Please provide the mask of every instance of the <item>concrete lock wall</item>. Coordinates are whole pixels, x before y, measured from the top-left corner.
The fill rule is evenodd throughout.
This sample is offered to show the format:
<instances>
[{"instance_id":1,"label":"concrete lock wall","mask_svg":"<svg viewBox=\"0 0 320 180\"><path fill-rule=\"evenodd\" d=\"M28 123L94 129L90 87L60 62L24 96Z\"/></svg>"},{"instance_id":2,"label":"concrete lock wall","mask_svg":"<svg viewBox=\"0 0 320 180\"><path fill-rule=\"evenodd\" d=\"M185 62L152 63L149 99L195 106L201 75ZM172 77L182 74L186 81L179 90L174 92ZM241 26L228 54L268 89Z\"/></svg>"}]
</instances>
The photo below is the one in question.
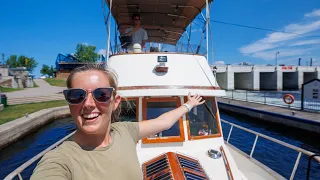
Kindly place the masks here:
<instances>
[{"instance_id":1,"label":"concrete lock wall","mask_svg":"<svg viewBox=\"0 0 320 180\"><path fill-rule=\"evenodd\" d=\"M320 123L318 122L305 119L298 118L290 116L278 114L276 113L259 110L249 108L236 105L229 104L220 102L218 102L219 109L222 110L239 114L248 116L249 117L253 118L258 121L261 120L274 123L286 125L285 126L293 127L305 130L312 132L319 133L320 131Z\"/></svg>"},{"instance_id":2,"label":"concrete lock wall","mask_svg":"<svg viewBox=\"0 0 320 180\"><path fill-rule=\"evenodd\" d=\"M216 73L216 79L218 83L221 88L221 89L228 90L233 90L234 88L234 81L235 81L234 77L234 73L229 71L229 72L220 73Z\"/></svg>"},{"instance_id":3,"label":"concrete lock wall","mask_svg":"<svg viewBox=\"0 0 320 180\"><path fill-rule=\"evenodd\" d=\"M227 89L227 73L217 73L216 75L216 79L218 83L219 84L221 89Z\"/></svg>"},{"instance_id":4,"label":"concrete lock wall","mask_svg":"<svg viewBox=\"0 0 320 180\"><path fill-rule=\"evenodd\" d=\"M23 117L7 123L0 125L0 149L14 142L23 137L29 133L44 125L53 120L58 118L70 116L69 106L62 106L64 107L59 107L47 109L42 110L31 114L27 117Z\"/></svg>"}]
</instances>

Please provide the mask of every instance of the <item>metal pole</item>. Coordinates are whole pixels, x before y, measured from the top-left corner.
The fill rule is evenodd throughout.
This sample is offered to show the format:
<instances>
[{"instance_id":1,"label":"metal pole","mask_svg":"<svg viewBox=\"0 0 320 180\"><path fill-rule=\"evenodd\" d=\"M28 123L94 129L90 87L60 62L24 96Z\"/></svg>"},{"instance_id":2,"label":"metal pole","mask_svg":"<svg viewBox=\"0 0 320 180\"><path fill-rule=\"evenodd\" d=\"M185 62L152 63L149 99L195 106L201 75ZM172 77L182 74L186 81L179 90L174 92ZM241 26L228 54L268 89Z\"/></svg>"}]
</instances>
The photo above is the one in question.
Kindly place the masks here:
<instances>
[{"instance_id":1,"label":"metal pole","mask_svg":"<svg viewBox=\"0 0 320 180\"><path fill-rule=\"evenodd\" d=\"M302 86L301 99L300 97L301 101L301 110L304 110L304 83Z\"/></svg>"},{"instance_id":2,"label":"metal pole","mask_svg":"<svg viewBox=\"0 0 320 180\"><path fill-rule=\"evenodd\" d=\"M208 0L206 0L206 39L207 55L207 61L209 61L209 39L208 35L209 37L209 31L208 33L209 29L210 15L209 9L209 5Z\"/></svg>"},{"instance_id":3,"label":"metal pole","mask_svg":"<svg viewBox=\"0 0 320 180\"><path fill-rule=\"evenodd\" d=\"M294 180L293 179L295 175L295 173L297 169L300 159L302 153L300 151L299 153L295 163L292 173L290 177L290 180Z\"/></svg>"},{"instance_id":4,"label":"metal pole","mask_svg":"<svg viewBox=\"0 0 320 180\"><path fill-rule=\"evenodd\" d=\"M277 66L277 57L280 52L278 50L276 53L276 59L275 66Z\"/></svg>"},{"instance_id":5,"label":"metal pole","mask_svg":"<svg viewBox=\"0 0 320 180\"><path fill-rule=\"evenodd\" d=\"M111 17L112 2L112 0L110 0L109 12L108 21L108 35L107 46L106 57L106 61L108 64L109 57L110 43L110 33L111 35L110 31L111 21L110 23Z\"/></svg>"},{"instance_id":6,"label":"metal pole","mask_svg":"<svg viewBox=\"0 0 320 180\"><path fill-rule=\"evenodd\" d=\"M255 149L256 144L259 136L257 134L252 148L250 155L250 158L252 158L253 153Z\"/></svg>"},{"instance_id":7,"label":"metal pole","mask_svg":"<svg viewBox=\"0 0 320 180\"><path fill-rule=\"evenodd\" d=\"M233 99L233 91L235 90L232 90L232 101Z\"/></svg>"},{"instance_id":8,"label":"metal pole","mask_svg":"<svg viewBox=\"0 0 320 180\"><path fill-rule=\"evenodd\" d=\"M228 144L229 142L229 141L233 127L232 124L228 135L227 142Z\"/></svg>"}]
</instances>

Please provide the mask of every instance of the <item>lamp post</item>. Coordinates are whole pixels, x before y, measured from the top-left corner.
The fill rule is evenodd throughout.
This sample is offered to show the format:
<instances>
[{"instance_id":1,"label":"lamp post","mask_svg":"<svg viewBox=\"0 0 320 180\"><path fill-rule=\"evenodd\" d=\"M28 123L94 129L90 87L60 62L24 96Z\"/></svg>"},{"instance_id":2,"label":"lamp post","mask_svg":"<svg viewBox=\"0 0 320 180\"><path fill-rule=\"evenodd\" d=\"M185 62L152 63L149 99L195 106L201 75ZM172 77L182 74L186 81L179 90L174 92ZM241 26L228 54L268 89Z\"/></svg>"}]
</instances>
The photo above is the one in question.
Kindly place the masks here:
<instances>
[{"instance_id":1,"label":"lamp post","mask_svg":"<svg viewBox=\"0 0 320 180\"><path fill-rule=\"evenodd\" d=\"M278 50L275 55L276 57L275 66L277 66L277 57L280 52Z\"/></svg>"}]
</instances>

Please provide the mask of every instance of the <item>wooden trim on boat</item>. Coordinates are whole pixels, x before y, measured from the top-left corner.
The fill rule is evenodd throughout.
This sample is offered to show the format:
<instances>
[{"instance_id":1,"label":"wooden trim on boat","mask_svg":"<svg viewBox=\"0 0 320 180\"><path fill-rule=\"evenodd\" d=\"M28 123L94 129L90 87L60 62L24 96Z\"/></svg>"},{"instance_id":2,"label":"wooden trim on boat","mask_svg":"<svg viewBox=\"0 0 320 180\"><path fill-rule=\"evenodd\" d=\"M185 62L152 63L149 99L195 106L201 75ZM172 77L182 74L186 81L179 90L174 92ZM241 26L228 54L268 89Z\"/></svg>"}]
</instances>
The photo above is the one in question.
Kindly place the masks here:
<instances>
[{"instance_id":1,"label":"wooden trim on boat","mask_svg":"<svg viewBox=\"0 0 320 180\"><path fill-rule=\"evenodd\" d=\"M222 136L220 124L220 120L219 113L217 109L218 107L216 105L216 98L214 97L204 97L207 101L207 99L211 99L213 100L213 104L215 112L214 112L217 125L217 127L218 133L216 134L207 135L199 136L191 136L190 130L191 131L190 127L190 123L188 119L188 113L185 114L187 123L188 140L195 140L202 139L213 138L220 137ZM187 102L187 97L185 97L184 100L184 102Z\"/></svg>"},{"instance_id":2,"label":"wooden trim on boat","mask_svg":"<svg viewBox=\"0 0 320 180\"><path fill-rule=\"evenodd\" d=\"M178 86L173 85L171 86L167 86L163 85L165 86L130 86L122 87L118 87L118 90L131 90L148 89L193 89L210 90L221 90L220 87L210 86L184 86L176 85Z\"/></svg>"},{"instance_id":3,"label":"wooden trim on boat","mask_svg":"<svg viewBox=\"0 0 320 180\"><path fill-rule=\"evenodd\" d=\"M224 160L227 172L228 175L230 180L234 180L232 172L228 161L227 157L223 148L223 146L221 146L220 149L222 155Z\"/></svg>"},{"instance_id":4,"label":"wooden trim on boat","mask_svg":"<svg viewBox=\"0 0 320 180\"><path fill-rule=\"evenodd\" d=\"M165 54L173 54L184 55L188 55L203 56L204 58L204 55L192 53L186 53L180 52L182 53L178 52L143 52L139 53L122 53L110 55L109 58L114 56L125 55L129 55L144 54L162 54L160 55Z\"/></svg>"},{"instance_id":5,"label":"wooden trim on boat","mask_svg":"<svg viewBox=\"0 0 320 180\"><path fill-rule=\"evenodd\" d=\"M177 162L179 162L175 153L172 152L168 152L167 155L170 166L174 179L185 179L180 167L179 163Z\"/></svg>"},{"instance_id":6,"label":"wooden trim on boat","mask_svg":"<svg viewBox=\"0 0 320 180\"><path fill-rule=\"evenodd\" d=\"M136 103L136 122L139 122L139 98L121 98L121 102L126 101L135 101Z\"/></svg>"},{"instance_id":7,"label":"wooden trim on boat","mask_svg":"<svg viewBox=\"0 0 320 180\"><path fill-rule=\"evenodd\" d=\"M179 120L179 122L180 136L165 137L149 138L144 138L142 139L142 143L146 144L151 143L158 143L177 142L184 142L185 138L184 133L183 123L182 116ZM145 96L142 100L142 109L143 121L147 120L147 102L175 102L177 103L177 107L179 107L181 106L181 102L179 97L175 97L157 98L145 98Z\"/></svg>"},{"instance_id":8,"label":"wooden trim on boat","mask_svg":"<svg viewBox=\"0 0 320 180\"><path fill-rule=\"evenodd\" d=\"M213 103L215 112L214 112L216 119L217 123L217 127L219 132L220 138L222 135L221 131L222 132L220 117L219 110L218 111L219 107L218 106L216 97L213 97Z\"/></svg>"}]
</instances>

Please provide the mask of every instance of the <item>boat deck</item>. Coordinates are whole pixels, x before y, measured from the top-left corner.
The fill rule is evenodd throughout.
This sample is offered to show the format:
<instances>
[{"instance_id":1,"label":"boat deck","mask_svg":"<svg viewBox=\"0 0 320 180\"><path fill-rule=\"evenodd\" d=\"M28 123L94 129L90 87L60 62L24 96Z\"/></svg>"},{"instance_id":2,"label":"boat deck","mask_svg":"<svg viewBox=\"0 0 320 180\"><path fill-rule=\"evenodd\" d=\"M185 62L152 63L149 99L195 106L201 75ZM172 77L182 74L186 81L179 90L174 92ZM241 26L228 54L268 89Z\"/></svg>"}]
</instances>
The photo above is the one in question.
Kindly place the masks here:
<instances>
[{"instance_id":1,"label":"boat deck","mask_svg":"<svg viewBox=\"0 0 320 180\"><path fill-rule=\"evenodd\" d=\"M255 160L253 159L249 159L247 155L231 145L226 143L226 146L234 159L237 166L242 173L248 180L255 179L267 180L282 179L286 179L274 171ZM262 165L265 168L261 168Z\"/></svg>"}]
</instances>

